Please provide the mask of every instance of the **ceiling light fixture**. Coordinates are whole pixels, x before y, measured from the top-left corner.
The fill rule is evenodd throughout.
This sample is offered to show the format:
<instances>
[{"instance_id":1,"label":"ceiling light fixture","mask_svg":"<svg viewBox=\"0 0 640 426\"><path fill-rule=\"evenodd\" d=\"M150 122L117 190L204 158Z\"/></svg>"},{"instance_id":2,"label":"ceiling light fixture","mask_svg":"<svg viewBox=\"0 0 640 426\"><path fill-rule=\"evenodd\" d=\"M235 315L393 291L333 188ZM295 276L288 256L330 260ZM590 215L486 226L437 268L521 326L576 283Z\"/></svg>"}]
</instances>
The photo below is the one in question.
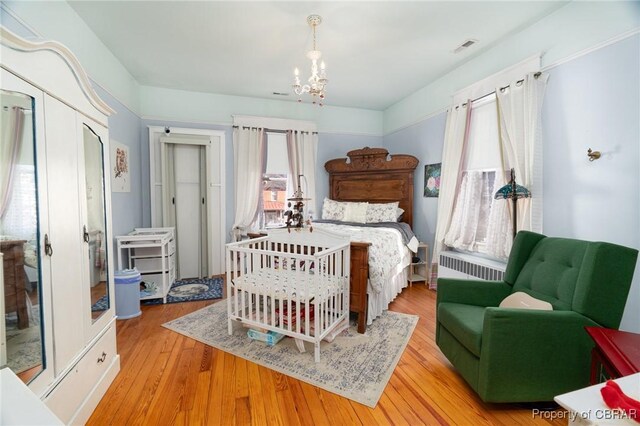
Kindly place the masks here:
<instances>
[{"instance_id":1,"label":"ceiling light fixture","mask_svg":"<svg viewBox=\"0 0 640 426\"><path fill-rule=\"evenodd\" d=\"M308 51L306 55L311 61L311 75L308 80L308 84L301 85L300 78L300 70L296 67L294 71L295 79L295 83L293 87L294 92L299 96L305 93L309 93L313 98L313 104L323 105L323 100L325 97L325 87L328 81L326 77L326 65L322 60L318 70L318 63L323 53L316 48L316 27L321 24L322 20L321 16L313 14L307 17L307 23L312 27L313 33L313 50ZM303 101L299 97L298 102ZM316 96L318 99L316 102Z\"/></svg>"}]
</instances>

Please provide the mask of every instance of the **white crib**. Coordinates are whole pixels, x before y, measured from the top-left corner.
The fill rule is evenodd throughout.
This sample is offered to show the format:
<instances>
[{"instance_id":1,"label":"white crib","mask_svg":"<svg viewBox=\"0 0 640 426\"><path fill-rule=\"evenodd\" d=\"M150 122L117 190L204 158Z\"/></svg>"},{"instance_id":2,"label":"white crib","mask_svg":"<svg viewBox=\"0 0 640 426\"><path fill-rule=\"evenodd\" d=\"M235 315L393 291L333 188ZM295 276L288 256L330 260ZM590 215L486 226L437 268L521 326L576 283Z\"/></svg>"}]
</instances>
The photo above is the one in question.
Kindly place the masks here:
<instances>
[{"instance_id":1,"label":"white crib","mask_svg":"<svg viewBox=\"0 0 640 426\"><path fill-rule=\"evenodd\" d=\"M269 330L295 338L299 349L304 352L304 341L314 343L316 363L320 358L320 343L323 339L330 338L348 325L349 305L350 245L348 236L319 229L304 228L296 230L279 229L273 230L265 237L227 244L226 251L228 326L229 335L233 333L233 321L243 322L248 326Z\"/></svg>"}]
</instances>

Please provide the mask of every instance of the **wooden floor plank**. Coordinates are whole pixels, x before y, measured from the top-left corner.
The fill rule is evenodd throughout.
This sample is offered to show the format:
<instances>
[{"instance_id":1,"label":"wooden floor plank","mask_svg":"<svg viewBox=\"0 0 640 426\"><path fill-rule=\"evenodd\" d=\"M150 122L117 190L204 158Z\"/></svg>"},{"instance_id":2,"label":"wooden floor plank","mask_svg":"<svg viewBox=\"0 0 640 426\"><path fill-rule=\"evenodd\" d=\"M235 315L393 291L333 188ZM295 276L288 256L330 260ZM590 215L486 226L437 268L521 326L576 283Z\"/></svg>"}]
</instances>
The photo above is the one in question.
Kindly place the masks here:
<instances>
[{"instance_id":1,"label":"wooden floor plank","mask_svg":"<svg viewBox=\"0 0 640 426\"><path fill-rule=\"evenodd\" d=\"M287 425L291 424L336 426L352 424L369 426L394 424L461 425L545 425L558 426L566 423L561 419L549 420L532 416L532 410L511 404L486 404L481 401L441 353L435 343L435 293L422 285L416 284L406 290L390 305L390 309L420 316L418 324L377 406L373 409L298 380L213 348L162 327L163 323L210 305L212 301L203 301L142 307L142 317L117 322L118 351L121 357L121 371L89 420L88 425L184 424L189 425Z\"/></svg>"}]
</instances>

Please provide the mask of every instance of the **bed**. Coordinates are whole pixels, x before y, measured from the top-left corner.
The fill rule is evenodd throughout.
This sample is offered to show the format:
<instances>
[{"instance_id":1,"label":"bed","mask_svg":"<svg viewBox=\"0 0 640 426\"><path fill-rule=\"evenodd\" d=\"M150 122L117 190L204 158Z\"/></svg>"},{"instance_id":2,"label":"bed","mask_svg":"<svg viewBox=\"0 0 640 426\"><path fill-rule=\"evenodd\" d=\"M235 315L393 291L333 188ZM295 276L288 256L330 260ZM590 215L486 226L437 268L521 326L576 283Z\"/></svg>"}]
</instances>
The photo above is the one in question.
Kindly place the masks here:
<instances>
[{"instance_id":1,"label":"bed","mask_svg":"<svg viewBox=\"0 0 640 426\"><path fill-rule=\"evenodd\" d=\"M330 223L314 223L315 227L351 234L351 262L350 311L358 313L358 333L364 333L368 325L387 308L389 303L407 286L406 266L410 264L412 254L405 244L397 242L400 236L396 234L394 243L379 243L383 241L392 241L390 236L394 231L381 229L374 232L383 236L374 239L372 230L358 226ZM414 172L419 160L411 155L390 155L385 148L365 148L347 152L347 158L334 159L325 163L325 168L329 175L329 198L336 201L353 202L384 203L398 202L398 206L404 211L400 220L412 227L413 219ZM378 271L378 260L390 257L379 248L395 251L392 258L396 260L393 266L386 265L383 272ZM377 276L382 283L370 279Z\"/></svg>"}]
</instances>

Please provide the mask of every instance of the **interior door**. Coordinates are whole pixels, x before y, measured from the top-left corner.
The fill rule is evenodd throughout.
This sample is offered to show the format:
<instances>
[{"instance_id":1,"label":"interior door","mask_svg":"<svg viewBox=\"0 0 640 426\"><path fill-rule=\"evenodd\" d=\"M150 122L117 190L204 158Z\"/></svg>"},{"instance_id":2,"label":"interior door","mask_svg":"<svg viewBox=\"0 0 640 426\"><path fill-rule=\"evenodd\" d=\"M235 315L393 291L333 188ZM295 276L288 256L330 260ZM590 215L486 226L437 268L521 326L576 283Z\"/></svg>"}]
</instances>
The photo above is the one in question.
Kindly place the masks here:
<instances>
[{"instance_id":1,"label":"interior door","mask_svg":"<svg viewBox=\"0 0 640 426\"><path fill-rule=\"evenodd\" d=\"M176 214L176 228L178 255L178 277L182 279L187 278L202 277L203 255L202 250L203 230L202 206L206 205L202 196L202 187L204 183L201 158L204 154L204 147L196 145L174 145L175 210Z\"/></svg>"},{"instance_id":2,"label":"interior door","mask_svg":"<svg viewBox=\"0 0 640 426\"><path fill-rule=\"evenodd\" d=\"M162 151L164 196L163 201L163 226L175 227L177 250L177 275L178 279L199 278L209 275L208 266L207 218L206 161L206 146L197 144L183 143L173 140L163 143Z\"/></svg>"},{"instance_id":3,"label":"interior door","mask_svg":"<svg viewBox=\"0 0 640 426\"><path fill-rule=\"evenodd\" d=\"M200 238L192 243L201 245L200 262L201 273L194 276L210 276L224 273L225 267L224 257L225 243L225 151L224 134L215 135L203 134L191 129L181 129L184 133L172 132L168 136L165 131L159 132L150 127L150 148L152 205L151 209L152 227L172 226L176 227L177 220L175 203L175 146L195 145L200 147L199 162L200 188L201 194L199 207L193 207L200 210ZM181 249L177 238L178 249L177 255L179 258Z\"/></svg>"}]
</instances>

